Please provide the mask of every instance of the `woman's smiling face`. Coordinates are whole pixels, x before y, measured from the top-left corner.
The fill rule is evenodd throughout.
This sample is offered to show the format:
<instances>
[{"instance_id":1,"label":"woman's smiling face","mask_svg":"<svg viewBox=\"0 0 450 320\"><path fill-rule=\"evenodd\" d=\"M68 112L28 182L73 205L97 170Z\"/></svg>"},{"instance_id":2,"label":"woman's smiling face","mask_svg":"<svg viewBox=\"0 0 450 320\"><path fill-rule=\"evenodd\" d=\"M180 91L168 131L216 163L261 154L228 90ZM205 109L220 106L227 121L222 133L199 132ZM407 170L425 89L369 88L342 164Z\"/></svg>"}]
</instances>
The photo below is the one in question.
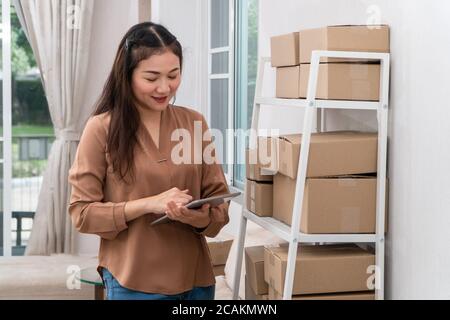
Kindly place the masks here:
<instances>
[{"instance_id":1,"label":"woman's smiling face","mask_svg":"<svg viewBox=\"0 0 450 320\"><path fill-rule=\"evenodd\" d=\"M181 81L181 72L180 61L177 55L168 50L161 54L155 54L146 59L141 61L133 71L131 84L135 99L141 109L150 109L154 111L160 111L164 110L175 95Z\"/></svg>"}]
</instances>

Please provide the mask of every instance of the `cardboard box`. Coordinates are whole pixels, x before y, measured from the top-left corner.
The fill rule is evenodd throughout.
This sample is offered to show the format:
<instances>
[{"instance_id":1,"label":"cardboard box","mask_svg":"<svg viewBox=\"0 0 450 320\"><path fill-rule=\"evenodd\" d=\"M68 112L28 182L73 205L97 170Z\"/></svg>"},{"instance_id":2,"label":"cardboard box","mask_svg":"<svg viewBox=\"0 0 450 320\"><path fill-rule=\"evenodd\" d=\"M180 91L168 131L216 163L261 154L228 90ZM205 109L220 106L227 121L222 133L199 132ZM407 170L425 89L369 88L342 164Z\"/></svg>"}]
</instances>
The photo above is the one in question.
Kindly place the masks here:
<instances>
[{"instance_id":1,"label":"cardboard box","mask_svg":"<svg viewBox=\"0 0 450 320\"><path fill-rule=\"evenodd\" d=\"M261 181L269 181L269 182L273 181L273 175L265 175L261 174L261 169L263 166L260 160L259 159L258 153L258 149L248 149L247 147L246 152L246 175L247 179L260 182Z\"/></svg>"},{"instance_id":2,"label":"cardboard box","mask_svg":"<svg viewBox=\"0 0 450 320\"><path fill-rule=\"evenodd\" d=\"M344 25L342 26L331 26L323 28L310 29L306 30L301 30L299 34L300 39L299 44L299 56L300 63L311 63L311 54L313 50L348 51L371 52L389 52L390 48L389 27L385 25L374 26L354 25ZM342 61L342 59L330 58L325 58L321 61Z\"/></svg>"},{"instance_id":3,"label":"cardboard box","mask_svg":"<svg viewBox=\"0 0 450 320\"><path fill-rule=\"evenodd\" d=\"M248 210L254 213L259 216L264 217L268 217L272 216L273 206L273 186L272 182L260 182L249 180L247 180L246 187L246 206Z\"/></svg>"},{"instance_id":4,"label":"cardboard box","mask_svg":"<svg viewBox=\"0 0 450 320\"><path fill-rule=\"evenodd\" d=\"M299 32L292 33L271 37L271 61L272 67L299 65Z\"/></svg>"},{"instance_id":5,"label":"cardboard box","mask_svg":"<svg viewBox=\"0 0 450 320\"><path fill-rule=\"evenodd\" d=\"M348 63L320 63L319 70L316 94L316 99L341 100L378 101L380 88L380 64ZM310 68L311 64L301 64L299 70L295 70L298 74L293 75L294 71L284 71L283 75L279 80L277 76L277 82L282 81L279 85L285 88L280 92L287 97L294 97L298 94L299 98L306 98L309 80ZM293 89L297 81L299 84L299 89Z\"/></svg>"},{"instance_id":6,"label":"cardboard box","mask_svg":"<svg viewBox=\"0 0 450 320\"><path fill-rule=\"evenodd\" d=\"M300 90L301 86L300 83L301 77L301 73L300 75L301 70L299 65L295 66L287 67L280 67L276 69L276 98L300 98Z\"/></svg>"},{"instance_id":7,"label":"cardboard box","mask_svg":"<svg viewBox=\"0 0 450 320\"><path fill-rule=\"evenodd\" d=\"M317 234L336 233L376 233L376 189L377 181L376 177L364 176L348 176L346 177L322 178L308 178L306 181L300 229L303 233ZM274 186L274 208L273 217L291 226L295 194L296 180L278 173L275 177Z\"/></svg>"},{"instance_id":8,"label":"cardboard box","mask_svg":"<svg viewBox=\"0 0 450 320\"><path fill-rule=\"evenodd\" d=\"M247 277L245 277L245 300L268 300L269 298L267 293L265 294L258 294L254 291L249 282Z\"/></svg>"},{"instance_id":9,"label":"cardboard box","mask_svg":"<svg viewBox=\"0 0 450 320\"><path fill-rule=\"evenodd\" d=\"M219 235L214 238L206 237L207 242L213 266L221 265L225 265L232 245L234 237L225 233L221 232Z\"/></svg>"},{"instance_id":10,"label":"cardboard box","mask_svg":"<svg viewBox=\"0 0 450 320\"><path fill-rule=\"evenodd\" d=\"M296 295L292 296L291 300L375 300L375 293L372 291L365 292L344 293L328 294L304 295ZM271 287L269 287L269 291L268 298L270 300L283 300L283 295L275 290Z\"/></svg>"},{"instance_id":11,"label":"cardboard box","mask_svg":"<svg viewBox=\"0 0 450 320\"><path fill-rule=\"evenodd\" d=\"M277 158L278 154L278 141L269 136L259 136L258 139L258 162L261 168L263 168L271 175L273 181L273 175L277 174L278 168L278 162Z\"/></svg>"},{"instance_id":12,"label":"cardboard box","mask_svg":"<svg viewBox=\"0 0 450 320\"><path fill-rule=\"evenodd\" d=\"M367 283L371 281L372 274L368 273L369 267L375 265L375 255L352 244L347 245L308 246L304 245L300 246L296 259L296 265L294 274L293 295L304 294L314 294L337 293L365 291L370 290ZM279 247L265 247L264 256L264 270L266 282L278 292L283 292L284 287L288 253L288 246L283 246Z\"/></svg>"},{"instance_id":13,"label":"cardboard box","mask_svg":"<svg viewBox=\"0 0 450 320\"><path fill-rule=\"evenodd\" d=\"M307 177L318 177L342 175L373 173L377 171L377 153L378 137L377 133L366 133L350 131L341 131L337 132L332 132L314 133L311 135L308 165L307 170ZM297 134L295 135L286 135L275 138L275 147L278 151L276 158L278 172L291 178L296 180L301 145L302 135Z\"/></svg>"},{"instance_id":14,"label":"cardboard box","mask_svg":"<svg viewBox=\"0 0 450 320\"><path fill-rule=\"evenodd\" d=\"M215 276L225 275L225 265L215 265L217 266L213 266L213 272Z\"/></svg>"},{"instance_id":15,"label":"cardboard box","mask_svg":"<svg viewBox=\"0 0 450 320\"><path fill-rule=\"evenodd\" d=\"M256 246L252 247L245 247L245 254L246 280L248 280L249 285L252 289L253 292L257 295L263 295L268 293L268 286L264 279L264 246Z\"/></svg>"}]
</instances>

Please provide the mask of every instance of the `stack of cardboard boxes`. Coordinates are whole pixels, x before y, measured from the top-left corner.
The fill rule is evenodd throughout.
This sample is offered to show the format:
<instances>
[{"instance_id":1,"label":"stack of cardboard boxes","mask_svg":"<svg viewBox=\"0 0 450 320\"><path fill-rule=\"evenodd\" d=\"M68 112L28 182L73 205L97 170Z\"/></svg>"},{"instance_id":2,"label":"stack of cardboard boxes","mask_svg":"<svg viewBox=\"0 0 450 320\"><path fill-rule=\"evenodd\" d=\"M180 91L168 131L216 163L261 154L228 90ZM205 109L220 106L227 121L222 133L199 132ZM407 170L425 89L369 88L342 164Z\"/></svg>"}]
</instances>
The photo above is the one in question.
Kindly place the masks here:
<instances>
[{"instance_id":1,"label":"stack of cardboard boxes","mask_svg":"<svg viewBox=\"0 0 450 320\"><path fill-rule=\"evenodd\" d=\"M305 30L271 38L271 56L272 66L277 68L276 91L276 96L280 98L306 98L311 60L311 54L313 50L378 52L389 52L389 26L336 26ZM344 100L365 100L370 101L379 100L380 66L378 62L332 58L323 58L320 62L316 98L321 99Z\"/></svg>"},{"instance_id":2,"label":"stack of cardboard boxes","mask_svg":"<svg viewBox=\"0 0 450 320\"><path fill-rule=\"evenodd\" d=\"M261 172L261 168L266 167L265 158L262 153L258 151L263 149L260 143L264 143L268 140L264 138L258 138L257 149L246 149L246 176L247 180L246 185L246 205L248 210L262 217L272 216L273 206L273 175L269 174L264 176Z\"/></svg>"},{"instance_id":3,"label":"stack of cardboard boxes","mask_svg":"<svg viewBox=\"0 0 450 320\"><path fill-rule=\"evenodd\" d=\"M311 137L309 156L300 230L301 232L314 234L327 233L374 233L376 217L376 178L374 174L377 170L377 133L343 132L313 133ZM299 157L301 146L301 135L288 135L277 138L278 148L278 172L274 177L273 208L273 217L291 226Z\"/></svg>"},{"instance_id":4,"label":"stack of cardboard boxes","mask_svg":"<svg viewBox=\"0 0 450 320\"><path fill-rule=\"evenodd\" d=\"M222 232L214 238L206 238L211 258L212 266L213 264L213 269L215 276L224 275L224 271L226 262L233 242L233 237L226 233Z\"/></svg>"},{"instance_id":5,"label":"stack of cardboard boxes","mask_svg":"<svg viewBox=\"0 0 450 320\"><path fill-rule=\"evenodd\" d=\"M307 300L312 299L323 300L374 300L374 294L372 290L372 280L368 272L375 263L375 255L352 244L342 245L314 246L302 245L297 256L294 274L293 293L293 300ZM266 247L264 253L264 278L269 286L269 300L275 300L281 299L285 283L285 275L287 266L288 246Z\"/></svg>"},{"instance_id":6,"label":"stack of cardboard boxes","mask_svg":"<svg viewBox=\"0 0 450 320\"><path fill-rule=\"evenodd\" d=\"M302 245L299 249L295 267L292 300L374 300L374 295L372 288L374 279L370 272L371 268L375 263L375 257L373 253L362 249L356 245L347 244L343 245L332 245L322 246ZM288 248L287 244L279 246L258 246L245 248L245 262L246 266L245 287L245 300L280 300L284 289L287 264Z\"/></svg>"},{"instance_id":7,"label":"stack of cardboard boxes","mask_svg":"<svg viewBox=\"0 0 450 320\"><path fill-rule=\"evenodd\" d=\"M376 220L377 150L378 144L376 133L342 131L334 132L313 133L311 139L300 227L301 232L310 234L375 233ZM271 38L272 66L277 67L276 94L278 98L306 98L312 50L321 50L389 52L389 30L387 26L368 27L364 26L336 26L297 32ZM293 299L374 299L371 283L370 267L375 265L375 255L353 244L314 246L301 245L297 258L294 279ZM291 226L302 134L276 137L259 137L258 144L268 145L270 164L247 165L247 179L260 173L251 171L266 167L277 173L273 176L271 212L258 207L260 211ZM317 94L317 99L350 100L379 100L380 65L369 61L353 61L338 59L324 59L320 61ZM288 246L246 249L246 264L247 268L246 287L249 297L279 299L283 292L286 269ZM249 199L257 203L263 203L256 191L253 196L247 195L247 208ZM264 273L255 267L262 260L264 265ZM267 285L267 289L261 284L262 278Z\"/></svg>"}]
</instances>

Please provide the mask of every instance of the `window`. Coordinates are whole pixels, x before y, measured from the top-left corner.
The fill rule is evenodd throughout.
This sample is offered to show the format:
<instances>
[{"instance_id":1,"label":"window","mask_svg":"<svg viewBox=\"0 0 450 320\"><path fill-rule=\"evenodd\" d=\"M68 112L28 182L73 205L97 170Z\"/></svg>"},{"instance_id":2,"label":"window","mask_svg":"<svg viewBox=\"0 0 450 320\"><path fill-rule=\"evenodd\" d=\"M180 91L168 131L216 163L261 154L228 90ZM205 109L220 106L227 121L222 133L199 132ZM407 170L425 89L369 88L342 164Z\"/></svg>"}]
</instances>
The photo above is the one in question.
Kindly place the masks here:
<instances>
[{"instance_id":1,"label":"window","mask_svg":"<svg viewBox=\"0 0 450 320\"><path fill-rule=\"evenodd\" d=\"M209 93L208 101L209 109L209 122L212 128L220 130L223 137L223 150L222 159L224 163L223 168L228 180L229 184L243 189L245 178L245 150L246 140L242 133L249 129L251 124L257 65L258 23L258 0L209 0L209 44L208 48L209 54ZM230 131L226 129L235 129Z\"/></svg>"},{"instance_id":2,"label":"window","mask_svg":"<svg viewBox=\"0 0 450 320\"><path fill-rule=\"evenodd\" d=\"M233 30L234 0L209 0L209 19L208 23L209 27L208 66L208 80L209 84L208 105L210 106L209 121L211 128L220 130L223 140L219 143L215 139L216 145L217 155L223 164L223 169L229 184L233 184L233 164L232 166L233 145L234 141L227 136L227 128L233 128L233 104L234 106L233 91L233 61L234 35Z\"/></svg>"},{"instance_id":3,"label":"window","mask_svg":"<svg viewBox=\"0 0 450 320\"><path fill-rule=\"evenodd\" d=\"M3 120L0 121L2 147L0 151L0 177L3 177L0 187L2 192L0 203L0 255L23 255L30 235L43 175L51 145L54 140L53 128L44 91L40 77L40 73L31 48L17 16L14 6L10 6L10 0L3 0L2 7L10 10L2 10L2 43L10 45L11 56L3 57L2 97L6 102L2 107ZM8 74L11 74L11 81L8 85ZM8 52L2 50L2 56Z\"/></svg>"},{"instance_id":4,"label":"window","mask_svg":"<svg viewBox=\"0 0 450 320\"><path fill-rule=\"evenodd\" d=\"M237 0L236 35L236 65L235 63L236 75L235 90L236 94L235 115L235 129L243 129L238 131L235 137L234 160L234 186L243 189L245 181L245 149L248 145L248 140L242 133L247 131L251 126L255 90L258 56L258 0Z\"/></svg>"}]
</instances>

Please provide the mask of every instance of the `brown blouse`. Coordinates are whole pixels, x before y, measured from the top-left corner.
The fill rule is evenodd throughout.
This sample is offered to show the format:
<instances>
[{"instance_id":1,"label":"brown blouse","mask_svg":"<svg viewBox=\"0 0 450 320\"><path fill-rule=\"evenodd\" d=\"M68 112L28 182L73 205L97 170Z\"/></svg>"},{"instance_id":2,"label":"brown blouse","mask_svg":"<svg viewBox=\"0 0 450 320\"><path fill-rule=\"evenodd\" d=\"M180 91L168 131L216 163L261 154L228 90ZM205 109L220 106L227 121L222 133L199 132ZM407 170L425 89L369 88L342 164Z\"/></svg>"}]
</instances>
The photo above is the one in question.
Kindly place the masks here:
<instances>
[{"instance_id":1,"label":"brown blouse","mask_svg":"<svg viewBox=\"0 0 450 320\"><path fill-rule=\"evenodd\" d=\"M169 106L162 112L160 128L160 145L158 149L144 125L138 131L134 160L135 164L135 179L133 183L124 182L113 172L109 154L106 150L106 141L110 118L107 113L91 117L88 121L81 138L73 165L69 173L69 179L72 189L69 211L72 221L79 232L83 233L98 234L101 238L98 271L102 277L101 268L106 267L123 287L147 293L178 294L199 286L209 286L215 284L215 279L205 236L214 237L229 220L227 203L211 209L211 224L201 232L189 225L173 221L163 224L153 226L149 224L158 217L151 213L142 216L126 223L124 208L126 202L155 195L177 186L180 190L189 189L189 193L195 199L228 193L229 189L220 164L206 161L202 156L194 162L195 150L203 152L211 149L211 141L202 141L201 136L209 129L202 114L188 108L177 106ZM179 164L171 158L172 152L185 156L186 149L180 154L180 138L171 139L174 129L186 129L191 135L192 162Z\"/></svg>"}]
</instances>

